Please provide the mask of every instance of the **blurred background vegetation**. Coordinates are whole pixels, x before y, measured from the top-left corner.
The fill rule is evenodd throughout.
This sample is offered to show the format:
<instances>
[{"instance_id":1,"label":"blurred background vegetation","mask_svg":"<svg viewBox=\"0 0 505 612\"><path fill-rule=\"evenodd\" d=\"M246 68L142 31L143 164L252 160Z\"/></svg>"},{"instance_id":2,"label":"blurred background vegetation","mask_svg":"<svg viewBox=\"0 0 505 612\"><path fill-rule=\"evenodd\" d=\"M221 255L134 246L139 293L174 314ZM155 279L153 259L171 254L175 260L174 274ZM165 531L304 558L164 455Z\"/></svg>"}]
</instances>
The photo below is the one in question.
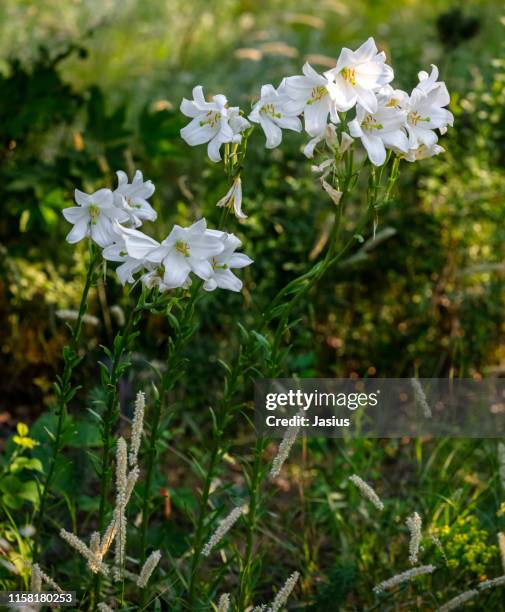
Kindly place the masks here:
<instances>
[{"instance_id":1,"label":"blurred background vegetation","mask_svg":"<svg viewBox=\"0 0 505 612\"><path fill-rule=\"evenodd\" d=\"M115 185L115 169L140 170L157 185L153 201L161 222L144 230L161 238L173 222L188 223L203 213L214 225L219 214L214 205L227 189L220 168L207 161L204 148L190 149L178 136L186 120L177 110L182 96L190 97L192 86L202 84L207 95L224 92L232 103L248 109L262 85L299 72L307 59L320 71L332 65L342 46L354 48L371 35L386 52L399 87L409 90L417 83L417 72L437 63L452 95L455 126L442 140L447 152L432 160L404 167L396 201L379 219L380 242L335 269L311 295L291 340L290 370L302 376L484 376L505 373L504 279L505 209L505 80L503 4L495 1L375 0L191 0L94 0L44 1L3 0L0 6L0 362L1 371L0 424L5 438L20 420L32 423L52 401L51 384L61 364L61 349L68 335L57 311L76 308L83 281L86 246L70 247L64 240L69 228L59 212L71 204L74 187L89 190ZM244 272L245 296L218 293L204 300L199 334L190 351L195 358L185 408L196 413L193 433L209 414L197 414L210 389L219 389L216 358L233 354L238 320L250 321L286 281L304 269L325 238L330 205L316 185L300 149L306 137L288 132L280 149L267 153L262 136L255 132L243 180L247 220L236 229L255 264ZM333 456L322 473L312 471L306 480L317 479L311 516L344 544L345 530L339 535L341 500L327 480L349 462L379 474L381 462L394 462L402 443L393 441L382 447L365 442ZM96 377L100 343L107 343L121 324L121 310L128 306L126 295L109 270L92 295L89 313L95 317L84 330L89 359L78 377ZM327 562L324 542L316 561L302 544L307 563L325 564L330 583L304 586L313 595L318 592L319 609L339 596L328 585L338 582L347 594L356 578L354 564ZM166 338L164 324L156 319L146 321L138 348L136 378L142 378L145 360L160 359ZM484 491L493 532L498 496L477 482L465 482L469 498L462 493L457 503L467 510ZM461 463L444 447L446 473L438 489L430 479L425 490L435 491L425 512L436 512L435 500L460 473ZM173 475L170 485L181 506L191 503L191 496ZM76 447L97 446L96 431L83 427ZM465 452L479 452L475 466L487 465L493 449L468 445ZM372 541L360 555L366 572L375 564ZM406 466L421 461L422 450L409 447ZM457 515L455 502L443 517L447 527ZM417 473L421 483L433 467L431 463ZM401 475L407 483L417 475L408 468ZM133 385L125 380L124 399L131 397ZM81 395L84 404L93 400L93 392ZM478 527L465 524L460 529L475 533ZM322 516L318 503L323 497L327 503ZM62 490L73 485L68 475ZM325 456L316 443L316 457ZM172 546L178 543L170 526Z\"/></svg>"}]
</instances>

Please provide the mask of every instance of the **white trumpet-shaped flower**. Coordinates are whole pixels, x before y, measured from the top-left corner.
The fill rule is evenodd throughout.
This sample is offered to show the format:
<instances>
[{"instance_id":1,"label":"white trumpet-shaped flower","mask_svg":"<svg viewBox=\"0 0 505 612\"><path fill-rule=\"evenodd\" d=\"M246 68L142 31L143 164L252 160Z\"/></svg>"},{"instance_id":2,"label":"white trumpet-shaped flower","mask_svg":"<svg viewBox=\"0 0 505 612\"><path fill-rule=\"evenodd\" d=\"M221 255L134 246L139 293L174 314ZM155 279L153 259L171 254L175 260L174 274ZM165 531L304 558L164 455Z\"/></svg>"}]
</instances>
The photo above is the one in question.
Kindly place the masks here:
<instances>
[{"instance_id":1,"label":"white trumpet-shaped flower","mask_svg":"<svg viewBox=\"0 0 505 612\"><path fill-rule=\"evenodd\" d=\"M429 151L435 151L434 146L438 140L437 129L443 134L447 130L447 126L452 126L454 118L451 112L444 108L451 100L445 83L437 81L438 75L438 68L432 64L432 70L430 75L423 71L419 73L419 83L412 92L408 102L406 127L409 137L409 149L415 149L423 145Z\"/></svg>"},{"instance_id":2,"label":"white trumpet-shaped flower","mask_svg":"<svg viewBox=\"0 0 505 612\"><path fill-rule=\"evenodd\" d=\"M131 229L125 234L125 244L128 255L163 267L163 289L177 288L183 286L187 281L191 271L204 280L210 279L214 272L210 260L221 253L225 249L222 240L218 237L207 232L207 225L205 219L201 219L186 229L176 224L165 240L155 249L146 249L146 240L133 235Z\"/></svg>"},{"instance_id":3,"label":"white trumpet-shaped flower","mask_svg":"<svg viewBox=\"0 0 505 612\"><path fill-rule=\"evenodd\" d=\"M242 185L240 175L234 179L234 180L232 185L224 197L217 202L217 207L228 207L233 208L235 216L239 219L243 219L248 218L242 210Z\"/></svg>"},{"instance_id":4,"label":"white trumpet-shaped flower","mask_svg":"<svg viewBox=\"0 0 505 612\"><path fill-rule=\"evenodd\" d=\"M221 94L213 96L210 102L206 102L201 85L193 88L193 100L182 99L180 108L181 112L192 120L188 125L181 129L181 137L191 146L208 143L208 155L212 161L217 162L221 161L220 148L223 143L241 142L241 132L249 126L249 122L244 118L240 116L240 112L238 107L229 108L227 98Z\"/></svg>"},{"instance_id":5,"label":"white trumpet-shaped flower","mask_svg":"<svg viewBox=\"0 0 505 612\"><path fill-rule=\"evenodd\" d=\"M314 137L324 132L329 115L333 123L340 123L334 98L336 88L333 76L330 72L321 75L315 71L309 63L305 63L302 70L303 75L289 77L285 79L284 91L289 99L284 108L292 111L296 116L303 112L305 129L310 136Z\"/></svg>"},{"instance_id":6,"label":"white trumpet-shaped flower","mask_svg":"<svg viewBox=\"0 0 505 612\"><path fill-rule=\"evenodd\" d=\"M239 292L242 288L243 283L238 277L233 274L232 269L238 269L243 268L253 263L253 260L243 253L236 253L235 250L241 246L241 242L235 235L222 232L218 230L207 230L207 234L219 238L225 247L221 253L212 257L210 261L213 271L211 277L205 281L203 286L206 291L212 291L218 288Z\"/></svg>"},{"instance_id":7,"label":"white trumpet-shaped flower","mask_svg":"<svg viewBox=\"0 0 505 612\"><path fill-rule=\"evenodd\" d=\"M301 122L295 109L291 108L289 104L290 98L286 95L285 86L285 81L283 81L277 90L270 84L262 85L260 99L254 106L248 117L250 121L261 125L266 137L266 148L276 148L282 141L282 129L289 129L300 133L302 127Z\"/></svg>"},{"instance_id":8,"label":"white trumpet-shaped flower","mask_svg":"<svg viewBox=\"0 0 505 612\"><path fill-rule=\"evenodd\" d=\"M386 148L393 149L407 154L409 147L409 142L405 131L406 111L402 110L388 95L377 95L378 106L376 111L370 114L362 105L357 106L355 119L349 123L349 130L352 137L360 138L370 160L375 166L382 166L386 159Z\"/></svg>"},{"instance_id":9,"label":"white trumpet-shaped flower","mask_svg":"<svg viewBox=\"0 0 505 612\"><path fill-rule=\"evenodd\" d=\"M117 223L114 225L115 237L115 242L104 249L102 253L105 260L122 263L116 269L116 273L120 281L123 285L127 283L135 283L134 275L145 267L146 263L145 256L155 248L159 247L160 243L138 230L126 228ZM126 241L135 243L135 257L129 254Z\"/></svg>"},{"instance_id":10,"label":"white trumpet-shaped flower","mask_svg":"<svg viewBox=\"0 0 505 612\"><path fill-rule=\"evenodd\" d=\"M62 213L66 220L75 225L66 237L67 242L74 244L86 237L91 237L100 247L105 247L114 242L115 236L113 229L113 221L127 222L130 218L127 212L114 204L114 197L112 191L108 189L101 189L89 195L76 188L75 195L76 206L63 209Z\"/></svg>"},{"instance_id":11,"label":"white trumpet-shaped flower","mask_svg":"<svg viewBox=\"0 0 505 612\"><path fill-rule=\"evenodd\" d=\"M144 181L142 172L137 170L131 183L129 183L127 174L122 171L117 171L118 185L114 192L114 199L115 205L119 208L123 208L128 214L131 225L135 228L141 226L143 220L155 221L157 217L157 213L151 206L147 200L154 193L155 189L153 184L150 180Z\"/></svg>"},{"instance_id":12,"label":"white trumpet-shaped flower","mask_svg":"<svg viewBox=\"0 0 505 612\"><path fill-rule=\"evenodd\" d=\"M333 96L338 109L344 111L351 109L357 102L369 113L375 113L377 109L377 102L374 92L378 90L383 86L392 81L394 74L392 68L384 62L386 58L384 52L378 52L374 39L371 37L355 51L343 47L337 62L336 67L327 72L332 73L336 85Z\"/></svg>"}]
</instances>

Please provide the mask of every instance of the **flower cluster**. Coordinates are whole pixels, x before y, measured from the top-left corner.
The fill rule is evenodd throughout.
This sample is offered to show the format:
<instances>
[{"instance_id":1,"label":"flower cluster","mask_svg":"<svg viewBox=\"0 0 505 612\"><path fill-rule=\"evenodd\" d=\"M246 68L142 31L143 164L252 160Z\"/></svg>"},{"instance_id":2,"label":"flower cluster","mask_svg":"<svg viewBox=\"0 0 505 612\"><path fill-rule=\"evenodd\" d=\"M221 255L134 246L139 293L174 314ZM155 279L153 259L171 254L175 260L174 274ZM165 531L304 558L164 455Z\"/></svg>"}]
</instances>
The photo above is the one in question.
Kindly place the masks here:
<instances>
[{"instance_id":1,"label":"flower cluster","mask_svg":"<svg viewBox=\"0 0 505 612\"><path fill-rule=\"evenodd\" d=\"M67 237L68 243L76 243L88 236L103 249L102 255L106 260L119 263L116 272L122 284L136 282L136 275L140 273L140 281L149 288L157 287L161 291L190 286L192 273L203 280L205 290L212 291L217 288L240 291L243 283L232 271L250 265L253 261L244 254L236 252L242 242L234 235L222 231L207 229L206 219L201 219L189 227L174 226L166 238L160 243L138 229L145 220L154 221L158 216L147 200L155 191L152 181L144 181L142 173L137 170L131 184L124 172L118 171L118 187L113 191L109 189L100 189L90 195L75 189L76 206L62 210L65 219L74 225ZM240 125L240 117L229 114L233 125Z\"/></svg>"},{"instance_id":2,"label":"flower cluster","mask_svg":"<svg viewBox=\"0 0 505 612\"><path fill-rule=\"evenodd\" d=\"M450 102L446 85L438 79L438 69L432 65L431 75L423 71L418 74L419 81L410 94L390 86L395 74L387 63L384 52L379 52L374 39L370 38L355 51L343 47L334 67L320 75L308 62L302 69L303 74L284 78L277 88L270 84L262 85L259 99L246 120L237 107L228 107L226 96L214 95L211 102L206 102L201 85L194 88L194 101L182 100L181 111L193 120L181 132L181 136L190 146L209 142L208 151L211 161L221 161L219 149L222 143L241 143L243 133L252 123L259 124L265 133L267 148L276 148L282 141L282 129L297 131L302 131L302 117L305 130L311 138L304 151L307 156L312 158L316 144L325 140L330 147L339 143L335 133L338 125L340 133L361 140L371 163L378 167L385 163L388 149L410 162L436 155L444 150L438 143L437 129L442 135L453 122L453 115L445 108ZM354 113L352 119L348 114L352 109Z\"/></svg>"}]
</instances>

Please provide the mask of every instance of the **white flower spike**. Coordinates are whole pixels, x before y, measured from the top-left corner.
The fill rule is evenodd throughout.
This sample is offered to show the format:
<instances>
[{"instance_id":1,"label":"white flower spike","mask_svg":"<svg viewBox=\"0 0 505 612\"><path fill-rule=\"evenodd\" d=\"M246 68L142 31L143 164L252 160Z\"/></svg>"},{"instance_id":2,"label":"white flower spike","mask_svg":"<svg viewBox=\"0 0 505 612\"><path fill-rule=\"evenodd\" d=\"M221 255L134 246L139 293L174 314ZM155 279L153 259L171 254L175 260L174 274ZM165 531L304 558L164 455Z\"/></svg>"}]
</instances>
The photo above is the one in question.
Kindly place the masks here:
<instances>
[{"instance_id":1,"label":"white flower spike","mask_svg":"<svg viewBox=\"0 0 505 612\"><path fill-rule=\"evenodd\" d=\"M392 68L385 63L385 52L378 52L374 39L371 37L355 51L343 47L337 62L336 67L328 72L334 77L336 86L333 94L337 107L342 111L350 110L357 102L369 113L375 113L377 109L377 102L374 92L393 80L394 76Z\"/></svg>"},{"instance_id":2,"label":"white flower spike","mask_svg":"<svg viewBox=\"0 0 505 612\"><path fill-rule=\"evenodd\" d=\"M222 242L224 246L223 252L211 258L210 262L213 270L211 277L205 281L203 288L207 291L213 291L217 288L225 289L236 292L241 291L243 282L233 274L231 270L243 268L253 263L253 260L243 253L236 253L235 250L241 246L241 242L235 235L222 232L218 230L207 230L207 234L218 237Z\"/></svg>"},{"instance_id":3,"label":"white flower spike","mask_svg":"<svg viewBox=\"0 0 505 612\"><path fill-rule=\"evenodd\" d=\"M128 214L132 227L136 228L142 225L143 220L155 221L157 217L157 213L151 206L147 200L154 193L155 189L153 184L150 180L144 181L142 172L137 170L131 183L129 183L127 174L122 171L117 171L118 185L114 192L114 199L115 205L119 208L123 208Z\"/></svg>"},{"instance_id":4,"label":"white flower spike","mask_svg":"<svg viewBox=\"0 0 505 612\"><path fill-rule=\"evenodd\" d=\"M301 122L295 109L289 107L289 99L285 91L285 81L283 81L277 90L271 84L263 85L261 89L261 95L260 99L254 106L248 118L254 123L259 123L264 131L266 138L266 147L270 149L277 147L282 141L282 129L289 129L298 132L302 129Z\"/></svg>"},{"instance_id":5,"label":"white flower spike","mask_svg":"<svg viewBox=\"0 0 505 612\"><path fill-rule=\"evenodd\" d=\"M114 242L115 236L113 229L113 221L127 222L130 218L127 212L115 206L113 192L108 189L101 189L91 194L87 194L77 189L75 195L76 206L63 209L62 213L66 220L75 225L66 237L67 242L74 244L86 237L91 237L100 247L106 247Z\"/></svg>"},{"instance_id":6,"label":"white flower spike","mask_svg":"<svg viewBox=\"0 0 505 612\"><path fill-rule=\"evenodd\" d=\"M217 162L221 161L220 148L223 143L240 142L241 132L249 126L247 120L240 116L238 107L229 108L227 98L220 94L213 96L211 102L206 102L201 85L193 88L193 100L183 99L180 107L181 113L193 119L188 125L181 129L181 137L191 146L208 143L208 155L212 161Z\"/></svg>"}]
</instances>

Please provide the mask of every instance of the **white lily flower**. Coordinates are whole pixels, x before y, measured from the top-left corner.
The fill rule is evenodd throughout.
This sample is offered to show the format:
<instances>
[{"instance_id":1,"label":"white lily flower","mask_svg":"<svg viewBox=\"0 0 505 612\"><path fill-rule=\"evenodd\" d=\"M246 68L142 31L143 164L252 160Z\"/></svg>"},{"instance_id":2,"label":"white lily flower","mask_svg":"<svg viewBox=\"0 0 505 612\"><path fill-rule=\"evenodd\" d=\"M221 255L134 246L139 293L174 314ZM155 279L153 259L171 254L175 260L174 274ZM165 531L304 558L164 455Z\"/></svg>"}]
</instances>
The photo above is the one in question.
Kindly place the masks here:
<instances>
[{"instance_id":1,"label":"white lily flower","mask_svg":"<svg viewBox=\"0 0 505 612\"><path fill-rule=\"evenodd\" d=\"M180 108L181 112L193 120L180 131L181 137L191 146L208 143L207 149L209 157L212 161L217 162L221 161L220 148L223 143L240 142L241 138L240 133L250 125L241 115L238 107L229 108L227 98L220 94L213 96L211 102L206 102L201 85L193 89L193 100L182 99Z\"/></svg>"},{"instance_id":2,"label":"white lily flower","mask_svg":"<svg viewBox=\"0 0 505 612\"><path fill-rule=\"evenodd\" d=\"M357 106L356 117L348 126L351 135L356 138L360 138L371 162L376 166L382 166L386 159L386 147L407 154L409 147L409 143L405 130L406 112L397 106L396 101L388 95L377 95L378 107L376 113L370 113L360 105Z\"/></svg>"},{"instance_id":3,"label":"white lily flower","mask_svg":"<svg viewBox=\"0 0 505 612\"><path fill-rule=\"evenodd\" d=\"M439 138L434 130L438 129L443 134L447 129L447 125L452 126L454 118L452 113L445 108L450 103L450 97L444 82L437 82L438 74L438 68L432 64L432 71L430 75L423 71L419 73L419 83L412 92L408 103L407 126L409 137L409 148L414 149L422 144L429 149L434 146Z\"/></svg>"},{"instance_id":4,"label":"white lily flower","mask_svg":"<svg viewBox=\"0 0 505 612\"><path fill-rule=\"evenodd\" d=\"M103 250L103 256L105 260L122 263L116 269L116 273L122 285L135 282L134 275L146 266L146 261L145 256L152 250L159 247L160 243L140 231L124 227L116 223L113 227L116 234L115 242ZM134 243L136 256L134 257L128 253L127 240Z\"/></svg>"},{"instance_id":5,"label":"white lily flower","mask_svg":"<svg viewBox=\"0 0 505 612\"><path fill-rule=\"evenodd\" d=\"M432 146L428 147L422 144L414 149L409 149L408 153L401 157L409 162L413 162L418 161L432 157L445 152L444 148L436 143Z\"/></svg>"},{"instance_id":6,"label":"white lily flower","mask_svg":"<svg viewBox=\"0 0 505 612\"><path fill-rule=\"evenodd\" d=\"M217 202L217 207L228 207L233 208L235 216L239 219L244 219L248 217L242 212L242 185L240 175L234 179L234 180L232 185L224 197Z\"/></svg>"},{"instance_id":7,"label":"white lily flower","mask_svg":"<svg viewBox=\"0 0 505 612\"><path fill-rule=\"evenodd\" d=\"M141 226L143 220L155 221L157 217L157 213L146 200L154 194L155 188L153 184L150 180L144 182L142 172L137 170L131 183L129 183L127 174L122 171L117 171L118 185L114 192L114 201L116 206L125 210L129 214L131 226L135 228Z\"/></svg>"},{"instance_id":8,"label":"white lily flower","mask_svg":"<svg viewBox=\"0 0 505 612\"><path fill-rule=\"evenodd\" d=\"M286 78L284 91L290 100L284 108L291 111L296 115L303 113L306 132L313 137L317 137L325 130L329 114L332 122L336 123L340 122L333 96L335 89L334 76L328 72L323 76L316 72L307 61L303 67L303 76L294 76Z\"/></svg>"},{"instance_id":9,"label":"white lily flower","mask_svg":"<svg viewBox=\"0 0 505 612\"><path fill-rule=\"evenodd\" d=\"M156 249L146 249L146 243L133 236L130 231L125 237L125 243L129 256L141 258L148 262L164 266L163 281L166 288L177 288L183 286L191 271L204 280L209 279L213 273L213 269L209 260L218 255L224 250L224 245L220 239L206 232L206 219L202 219L187 228L175 225L166 239Z\"/></svg>"},{"instance_id":10,"label":"white lily flower","mask_svg":"<svg viewBox=\"0 0 505 612\"><path fill-rule=\"evenodd\" d=\"M203 288L207 291L213 291L217 288L225 289L238 292L242 289L243 284L241 280L233 274L231 270L243 268L253 263L253 260L243 253L235 253L236 249L240 247L242 243L235 235L222 232L218 230L207 230L207 234L217 238L222 241L224 248L220 254L212 257L210 261L213 271L212 276L204 283Z\"/></svg>"},{"instance_id":11,"label":"white lily flower","mask_svg":"<svg viewBox=\"0 0 505 612\"><path fill-rule=\"evenodd\" d=\"M253 123L259 123L264 131L266 138L266 148L276 148L282 142L282 129L289 129L298 132L302 129L301 121L294 110L287 107L289 99L284 90L285 84L284 80L277 90L271 84L263 85L261 89L261 95L260 99L254 106L248 117Z\"/></svg>"},{"instance_id":12,"label":"white lily flower","mask_svg":"<svg viewBox=\"0 0 505 612\"><path fill-rule=\"evenodd\" d=\"M90 195L75 189L75 200L78 206L65 208L62 212L65 219L75 225L65 239L73 245L86 237L91 237L100 247L106 247L114 242L115 237L113 226L113 221L125 222L129 221L129 215L123 210L114 205L114 197L111 189L100 189Z\"/></svg>"},{"instance_id":13,"label":"white lily flower","mask_svg":"<svg viewBox=\"0 0 505 612\"><path fill-rule=\"evenodd\" d=\"M336 144L338 144L338 140L335 126L330 123L325 126L323 130L308 142L305 146L303 150L304 155L309 159L313 158L315 148L318 144L324 140L328 148L333 149Z\"/></svg>"},{"instance_id":14,"label":"white lily flower","mask_svg":"<svg viewBox=\"0 0 505 612\"><path fill-rule=\"evenodd\" d=\"M371 37L355 51L346 48L342 49L335 68L327 72L334 76L335 86L333 96L339 110L346 111L358 103L369 113L375 113L377 109L377 102L374 92L393 80L394 76L393 69L384 62L386 58L384 52L378 52L374 39Z\"/></svg>"}]
</instances>

